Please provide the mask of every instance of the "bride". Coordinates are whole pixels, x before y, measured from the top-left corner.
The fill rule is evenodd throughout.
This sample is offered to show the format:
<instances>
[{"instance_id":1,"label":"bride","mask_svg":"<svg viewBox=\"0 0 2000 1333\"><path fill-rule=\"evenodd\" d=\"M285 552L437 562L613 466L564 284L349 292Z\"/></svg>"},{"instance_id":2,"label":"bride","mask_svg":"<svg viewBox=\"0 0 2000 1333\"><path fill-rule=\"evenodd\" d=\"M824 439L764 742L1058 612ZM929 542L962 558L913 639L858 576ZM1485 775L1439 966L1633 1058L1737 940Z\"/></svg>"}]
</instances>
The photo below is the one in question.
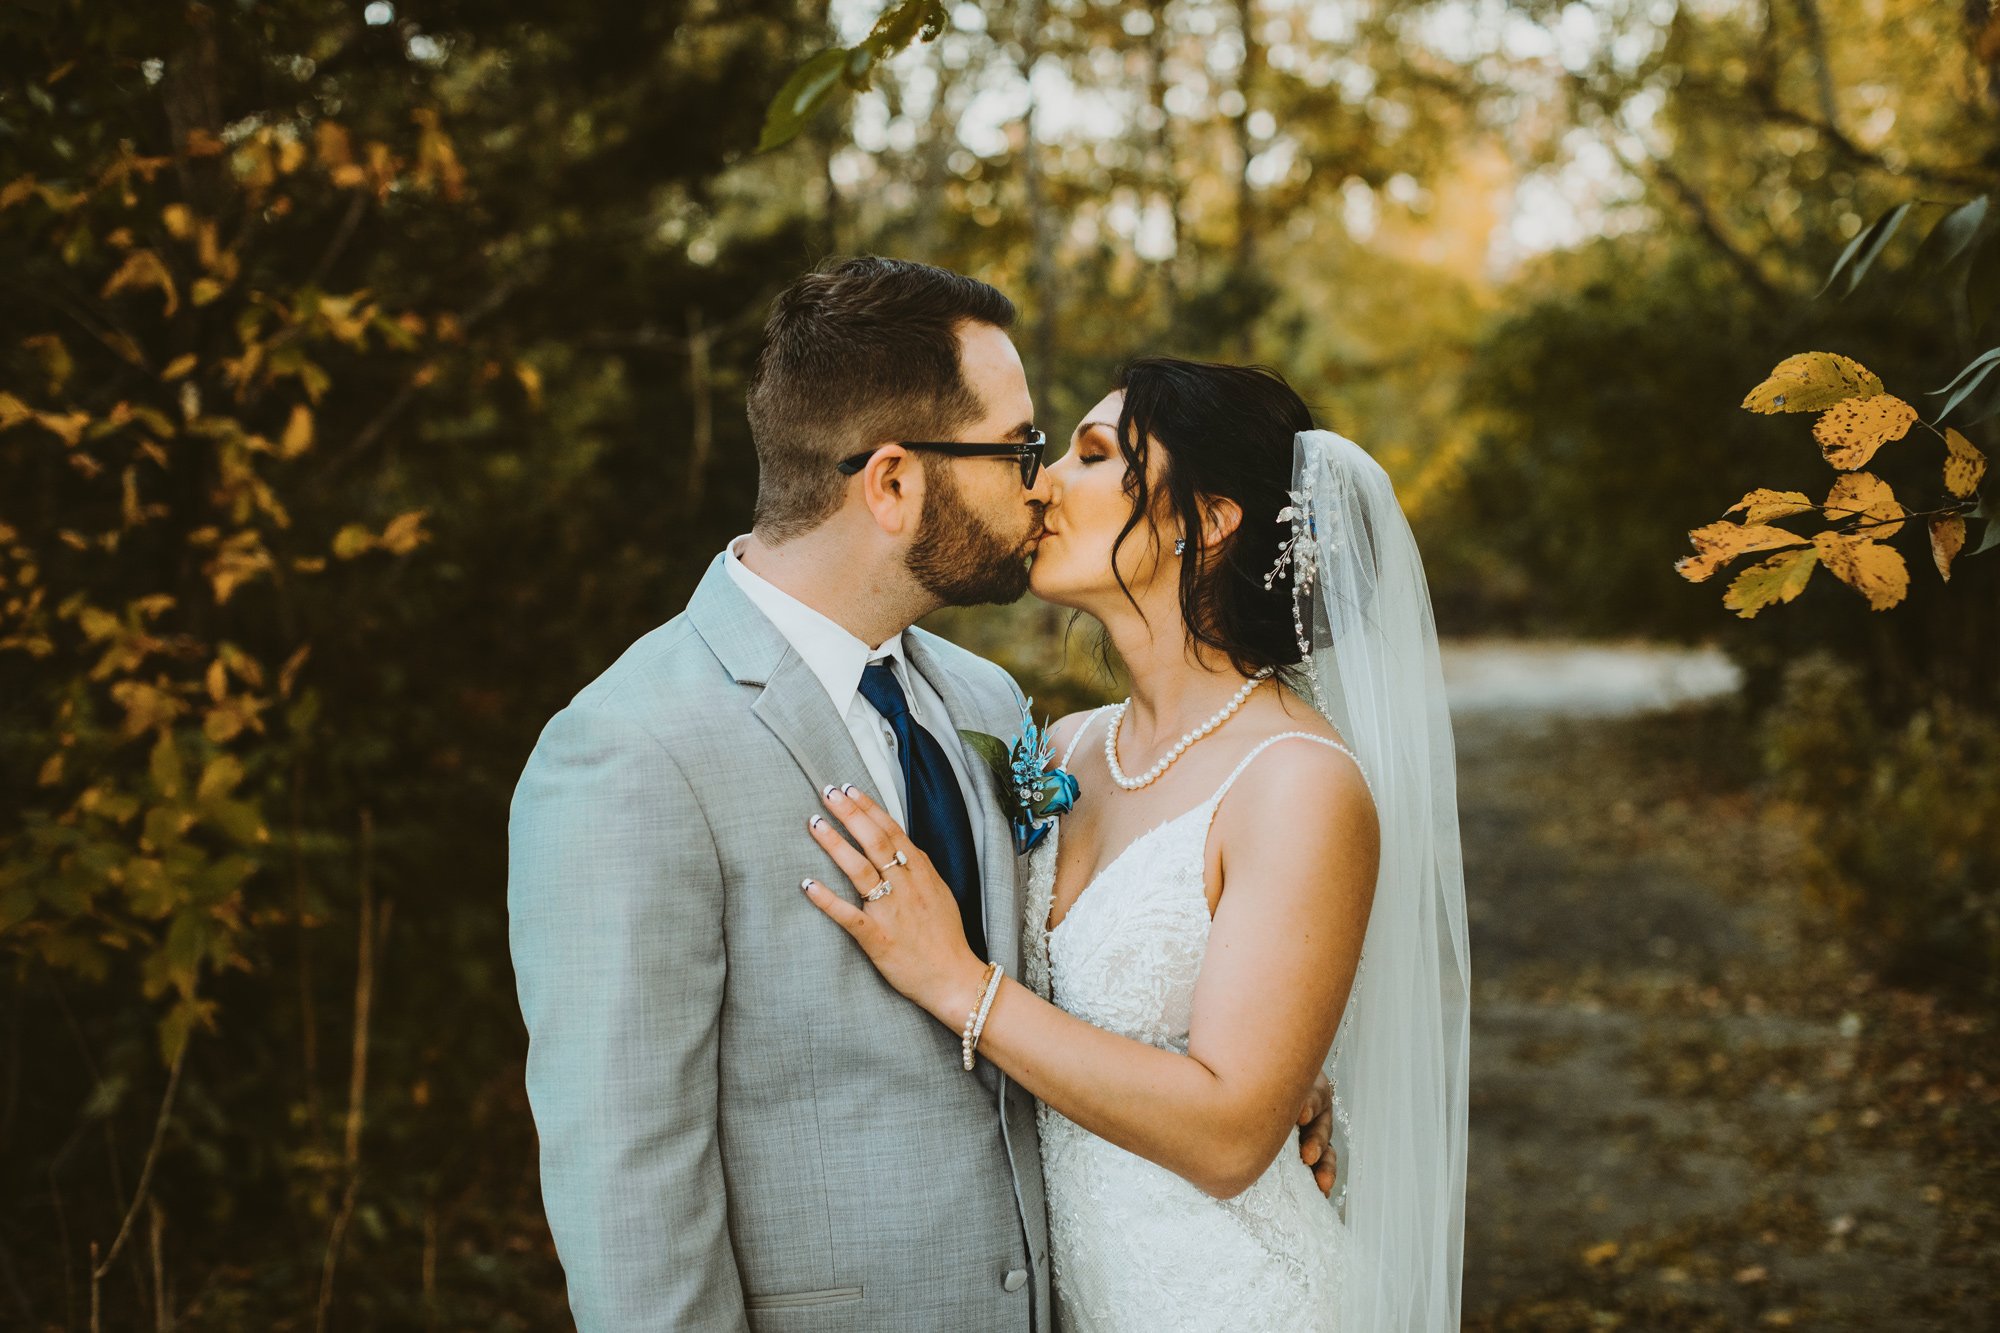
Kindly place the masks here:
<instances>
[{"instance_id":1,"label":"bride","mask_svg":"<svg viewBox=\"0 0 2000 1333\"><path fill-rule=\"evenodd\" d=\"M968 1069L977 1052L1038 1097L1057 1305L1065 1330L1251 1329L1410 1333L1458 1328L1465 1182L1468 958L1451 739L1427 588L1412 537L1385 473L1351 441L1314 427L1307 407L1277 375L1260 370L1152 357L1133 363L1079 426L1059 463L1030 585L1037 597L1096 617L1131 675L1129 700L1059 722L1054 746L1083 795L1030 854L1023 978L1003 977L968 948L951 891L895 823L857 789L831 789L826 803L854 843L820 820L813 833L867 899L861 908L808 880L807 896L854 937L893 986L961 1035ZM1330 1204L1287 1143L1297 1109L1323 1067L1334 1083L1341 1186Z\"/></svg>"}]
</instances>

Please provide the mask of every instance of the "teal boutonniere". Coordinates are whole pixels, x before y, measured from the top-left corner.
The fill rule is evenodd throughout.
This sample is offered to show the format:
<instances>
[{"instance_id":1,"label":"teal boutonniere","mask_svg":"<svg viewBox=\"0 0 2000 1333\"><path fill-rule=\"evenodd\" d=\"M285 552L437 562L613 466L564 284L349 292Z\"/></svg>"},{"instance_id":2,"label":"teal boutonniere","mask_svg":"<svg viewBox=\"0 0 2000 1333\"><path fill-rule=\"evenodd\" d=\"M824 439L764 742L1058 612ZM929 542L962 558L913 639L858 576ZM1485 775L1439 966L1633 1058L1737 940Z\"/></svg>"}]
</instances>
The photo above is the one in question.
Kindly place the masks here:
<instances>
[{"instance_id":1,"label":"teal boutonniere","mask_svg":"<svg viewBox=\"0 0 2000 1333\"><path fill-rule=\"evenodd\" d=\"M1053 765L1054 751L1048 728L1033 723L1031 698L1024 709L1021 732L1011 744L987 733L961 729L960 736L992 769L1013 834L1017 855L1029 852L1046 836L1055 818L1072 810L1081 792L1074 775Z\"/></svg>"}]
</instances>

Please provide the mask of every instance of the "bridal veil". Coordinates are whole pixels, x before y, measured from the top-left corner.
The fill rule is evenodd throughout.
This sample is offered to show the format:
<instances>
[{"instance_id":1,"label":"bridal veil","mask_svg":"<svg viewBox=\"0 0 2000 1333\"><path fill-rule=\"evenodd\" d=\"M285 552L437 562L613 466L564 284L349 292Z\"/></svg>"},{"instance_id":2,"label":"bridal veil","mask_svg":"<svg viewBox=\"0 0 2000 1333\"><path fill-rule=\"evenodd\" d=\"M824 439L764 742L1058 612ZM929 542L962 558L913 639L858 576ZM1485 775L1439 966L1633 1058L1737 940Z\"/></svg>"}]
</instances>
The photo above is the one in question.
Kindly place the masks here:
<instances>
[{"instance_id":1,"label":"bridal veil","mask_svg":"<svg viewBox=\"0 0 2000 1333\"><path fill-rule=\"evenodd\" d=\"M1414 538L1387 474L1365 450L1334 432L1314 429L1296 435L1292 506L1280 518L1293 524L1292 564L1298 628L1314 699L1357 756L1374 793L1381 833L1380 871L1358 971L1326 1066L1336 1097L1341 1209L1355 1248L1336 1326L1354 1333L1436 1333L1459 1328L1466 1174L1469 1049L1469 953L1452 734L1430 597Z\"/></svg>"}]
</instances>

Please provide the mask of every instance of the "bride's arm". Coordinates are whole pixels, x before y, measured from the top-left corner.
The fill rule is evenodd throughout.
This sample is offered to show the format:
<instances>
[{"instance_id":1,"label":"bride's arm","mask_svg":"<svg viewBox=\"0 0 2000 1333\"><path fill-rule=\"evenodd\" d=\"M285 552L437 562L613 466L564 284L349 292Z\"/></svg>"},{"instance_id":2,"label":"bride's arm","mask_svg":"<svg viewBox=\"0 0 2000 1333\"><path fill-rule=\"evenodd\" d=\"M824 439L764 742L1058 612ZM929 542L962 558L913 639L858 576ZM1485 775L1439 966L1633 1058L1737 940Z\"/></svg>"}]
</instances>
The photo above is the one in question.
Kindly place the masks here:
<instances>
[{"instance_id":1,"label":"bride's arm","mask_svg":"<svg viewBox=\"0 0 2000 1333\"><path fill-rule=\"evenodd\" d=\"M1333 1037L1354 974L1373 893L1378 851L1374 809L1358 771L1339 754L1318 746L1279 747L1245 773L1217 816L1224 882L1193 1004L1186 1056L1107 1032L1050 1004L1010 977L1004 981L986 1022L978 1053L1075 1123L1180 1175L1213 1196L1232 1197L1259 1177L1283 1146ZM912 863L890 896L860 909L815 884L806 892L853 935L892 984L956 1032L978 1001L984 967L965 945L955 902L919 850L858 790L831 796L828 808L851 830L867 862L824 821L814 835L863 889L877 882L874 870L902 848Z\"/></svg>"}]
</instances>

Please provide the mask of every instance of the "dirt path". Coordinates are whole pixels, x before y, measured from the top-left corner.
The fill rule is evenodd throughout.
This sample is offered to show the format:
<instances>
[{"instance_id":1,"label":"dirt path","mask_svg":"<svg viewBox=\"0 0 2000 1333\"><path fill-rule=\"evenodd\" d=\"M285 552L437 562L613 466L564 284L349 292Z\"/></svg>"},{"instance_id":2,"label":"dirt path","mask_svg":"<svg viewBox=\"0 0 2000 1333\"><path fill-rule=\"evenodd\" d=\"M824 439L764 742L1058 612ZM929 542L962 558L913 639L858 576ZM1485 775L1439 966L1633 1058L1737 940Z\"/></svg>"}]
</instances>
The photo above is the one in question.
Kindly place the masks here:
<instances>
[{"instance_id":1,"label":"dirt path","mask_svg":"<svg viewBox=\"0 0 2000 1333\"><path fill-rule=\"evenodd\" d=\"M1461 716L1458 729L1475 981L1472 1146L1465 1281L1467 1329L1965 1329L2000 1326L2000 1063L1991 1019L1965 1017L1867 980L1801 888L1800 847L1787 819L1747 792L1750 747L1727 705L1669 715L1556 719L1523 712Z\"/></svg>"}]
</instances>

